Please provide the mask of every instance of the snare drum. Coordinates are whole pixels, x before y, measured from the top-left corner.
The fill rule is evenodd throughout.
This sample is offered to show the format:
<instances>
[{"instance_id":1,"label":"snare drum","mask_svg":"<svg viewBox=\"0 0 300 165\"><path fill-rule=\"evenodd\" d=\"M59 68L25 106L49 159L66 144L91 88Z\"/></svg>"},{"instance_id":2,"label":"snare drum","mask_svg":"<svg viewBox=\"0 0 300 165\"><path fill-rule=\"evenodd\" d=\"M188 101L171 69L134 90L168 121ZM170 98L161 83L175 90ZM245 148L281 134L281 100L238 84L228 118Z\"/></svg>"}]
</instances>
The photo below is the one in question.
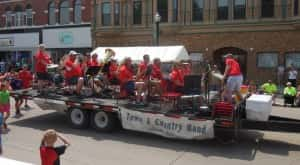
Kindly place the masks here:
<instances>
[{"instance_id":1,"label":"snare drum","mask_svg":"<svg viewBox=\"0 0 300 165\"><path fill-rule=\"evenodd\" d=\"M59 65L55 64L48 64L47 67L47 72L50 73L57 73L58 71Z\"/></svg>"}]
</instances>

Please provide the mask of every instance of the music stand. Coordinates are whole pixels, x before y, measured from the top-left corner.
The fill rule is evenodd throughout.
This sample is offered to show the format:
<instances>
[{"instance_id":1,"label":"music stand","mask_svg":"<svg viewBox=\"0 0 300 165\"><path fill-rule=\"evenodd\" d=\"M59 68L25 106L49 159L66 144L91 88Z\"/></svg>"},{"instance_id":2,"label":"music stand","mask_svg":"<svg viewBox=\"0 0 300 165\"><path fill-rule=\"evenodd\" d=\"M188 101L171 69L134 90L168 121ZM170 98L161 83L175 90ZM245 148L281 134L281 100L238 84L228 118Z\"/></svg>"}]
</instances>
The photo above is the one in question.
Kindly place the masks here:
<instances>
[{"instance_id":1,"label":"music stand","mask_svg":"<svg viewBox=\"0 0 300 165\"><path fill-rule=\"evenodd\" d=\"M88 67L88 68L86 72L86 75L90 75L92 78L92 89L94 93L94 80L95 76L99 73L102 67L100 66L92 66Z\"/></svg>"}]
</instances>

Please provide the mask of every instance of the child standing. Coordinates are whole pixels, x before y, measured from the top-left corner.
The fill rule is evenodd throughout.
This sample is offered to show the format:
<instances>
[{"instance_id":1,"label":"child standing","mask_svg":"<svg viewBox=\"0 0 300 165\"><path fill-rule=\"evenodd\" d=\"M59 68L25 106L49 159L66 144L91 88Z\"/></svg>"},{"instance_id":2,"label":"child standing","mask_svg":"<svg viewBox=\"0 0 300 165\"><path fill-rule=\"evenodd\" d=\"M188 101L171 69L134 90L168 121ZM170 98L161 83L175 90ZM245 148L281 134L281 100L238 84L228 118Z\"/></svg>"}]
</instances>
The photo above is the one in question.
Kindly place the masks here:
<instances>
[{"instance_id":1,"label":"child standing","mask_svg":"<svg viewBox=\"0 0 300 165\"><path fill-rule=\"evenodd\" d=\"M0 112L2 113L3 119L3 129L5 130L9 129L7 127L6 120L9 118L10 114L10 96L8 84L6 82L2 82L0 85Z\"/></svg>"},{"instance_id":2,"label":"child standing","mask_svg":"<svg viewBox=\"0 0 300 165\"><path fill-rule=\"evenodd\" d=\"M41 165L60 165L60 157L65 151L68 146L70 146L70 143L61 135L54 130L52 129L50 129L46 131L42 139L40 149ZM62 141L64 144L60 146L54 146L56 142L58 139Z\"/></svg>"}]
</instances>

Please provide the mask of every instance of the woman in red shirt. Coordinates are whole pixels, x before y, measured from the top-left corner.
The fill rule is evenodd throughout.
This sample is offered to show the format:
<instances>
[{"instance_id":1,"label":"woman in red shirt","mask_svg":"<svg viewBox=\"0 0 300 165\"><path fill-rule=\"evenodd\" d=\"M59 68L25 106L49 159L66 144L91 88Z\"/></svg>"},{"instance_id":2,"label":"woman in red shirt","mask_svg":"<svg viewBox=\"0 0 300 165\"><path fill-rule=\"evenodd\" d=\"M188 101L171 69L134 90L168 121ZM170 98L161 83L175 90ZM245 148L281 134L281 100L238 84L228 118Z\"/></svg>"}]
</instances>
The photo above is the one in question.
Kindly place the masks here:
<instances>
[{"instance_id":1,"label":"woman in red shirt","mask_svg":"<svg viewBox=\"0 0 300 165\"><path fill-rule=\"evenodd\" d=\"M132 64L131 58L127 57L128 58L125 58L123 63L119 69L119 78L121 85L121 96L125 97L125 96L129 95L133 95L134 93L134 83L133 79L134 79L133 75Z\"/></svg>"},{"instance_id":2,"label":"woman in red shirt","mask_svg":"<svg viewBox=\"0 0 300 165\"><path fill-rule=\"evenodd\" d=\"M32 85L33 76L29 70L28 71L28 66L26 65L24 65L22 70L20 72L19 70L18 76L19 78L22 82L23 89L27 89L31 87ZM27 98L25 98L25 108L29 108L29 107L27 103Z\"/></svg>"},{"instance_id":3,"label":"woman in red shirt","mask_svg":"<svg viewBox=\"0 0 300 165\"><path fill-rule=\"evenodd\" d=\"M182 69L180 63L174 63L173 68L170 74L170 79L172 83L172 90L178 92L182 93L183 91L184 83L184 79L183 72L180 70Z\"/></svg>"}]
</instances>

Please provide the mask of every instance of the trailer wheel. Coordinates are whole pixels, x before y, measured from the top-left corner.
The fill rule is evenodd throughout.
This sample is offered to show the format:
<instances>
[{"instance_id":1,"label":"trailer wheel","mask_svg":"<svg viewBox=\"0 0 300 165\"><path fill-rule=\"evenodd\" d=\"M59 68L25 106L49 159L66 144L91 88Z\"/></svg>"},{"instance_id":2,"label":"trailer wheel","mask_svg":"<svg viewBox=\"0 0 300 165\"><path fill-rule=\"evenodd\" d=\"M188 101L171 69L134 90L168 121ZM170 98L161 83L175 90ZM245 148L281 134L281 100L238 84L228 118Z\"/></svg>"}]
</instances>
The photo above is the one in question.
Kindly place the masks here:
<instances>
[{"instance_id":1,"label":"trailer wheel","mask_svg":"<svg viewBox=\"0 0 300 165\"><path fill-rule=\"evenodd\" d=\"M87 128L89 126L90 114L90 113L84 110L77 108L73 108L68 111L68 117L70 124L71 122L72 127L77 128Z\"/></svg>"},{"instance_id":2,"label":"trailer wheel","mask_svg":"<svg viewBox=\"0 0 300 165\"><path fill-rule=\"evenodd\" d=\"M93 113L92 116L91 124L93 128L99 131L104 132L110 132L114 130L116 128L117 120L116 116L113 115L115 114L105 112L103 111L97 111Z\"/></svg>"}]
</instances>

